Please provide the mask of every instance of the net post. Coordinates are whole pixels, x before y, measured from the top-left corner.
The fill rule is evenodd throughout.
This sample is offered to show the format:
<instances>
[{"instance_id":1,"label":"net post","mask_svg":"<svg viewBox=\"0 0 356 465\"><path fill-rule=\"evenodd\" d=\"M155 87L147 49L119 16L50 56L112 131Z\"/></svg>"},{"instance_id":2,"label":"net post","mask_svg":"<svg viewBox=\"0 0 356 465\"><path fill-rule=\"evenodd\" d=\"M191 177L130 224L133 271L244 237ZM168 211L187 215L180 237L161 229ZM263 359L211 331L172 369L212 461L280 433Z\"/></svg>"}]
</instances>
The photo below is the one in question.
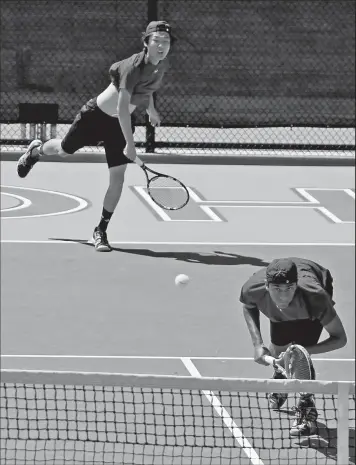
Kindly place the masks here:
<instances>
[{"instance_id":1,"label":"net post","mask_svg":"<svg viewBox=\"0 0 356 465\"><path fill-rule=\"evenodd\" d=\"M148 153L154 153L155 151L155 128L150 124L148 115L146 113L145 117L146 133L146 148L145 152Z\"/></svg>"},{"instance_id":2,"label":"net post","mask_svg":"<svg viewBox=\"0 0 356 465\"><path fill-rule=\"evenodd\" d=\"M43 142L47 140L47 127L46 123L42 123L41 125L40 123L40 130L39 132L40 140L44 141Z\"/></svg>"},{"instance_id":3,"label":"net post","mask_svg":"<svg viewBox=\"0 0 356 465\"><path fill-rule=\"evenodd\" d=\"M25 123L21 123L20 125L21 135L21 139L26 139L26 125Z\"/></svg>"},{"instance_id":4,"label":"net post","mask_svg":"<svg viewBox=\"0 0 356 465\"><path fill-rule=\"evenodd\" d=\"M349 384L341 382L338 385L337 415L337 465L344 465L349 463Z\"/></svg>"},{"instance_id":5,"label":"net post","mask_svg":"<svg viewBox=\"0 0 356 465\"><path fill-rule=\"evenodd\" d=\"M57 135L57 128L56 124L50 124L50 137L51 139L55 139Z\"/></svg>"},{"instance_id":6,"label":"net post","mask_svg":"<svg viewBox=\"0 0 356 465\"><path fill-rule=\"evenodd\" d=\"M35 139L36 137L36 124L34 123L30 123L30 139Z\"/></svg>"}]
</instances>

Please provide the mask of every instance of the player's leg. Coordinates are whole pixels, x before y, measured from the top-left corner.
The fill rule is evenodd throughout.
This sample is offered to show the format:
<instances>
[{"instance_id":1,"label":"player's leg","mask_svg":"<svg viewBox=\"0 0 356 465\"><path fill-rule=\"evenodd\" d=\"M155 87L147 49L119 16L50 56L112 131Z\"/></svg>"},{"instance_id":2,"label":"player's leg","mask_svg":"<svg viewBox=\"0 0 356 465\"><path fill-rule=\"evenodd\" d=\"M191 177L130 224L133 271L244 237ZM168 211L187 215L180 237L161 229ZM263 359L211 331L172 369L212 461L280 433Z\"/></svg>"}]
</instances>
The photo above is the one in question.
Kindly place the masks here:
<instances>
[{"instance_id":1,"label":"player's leg","mask_svg":"<svg viewBox=\"0 0 356 465\"><path fill-rule=\"evenodd\" d=\"M278 323L270 321L270 336L271 342L269 348L270 353L274 358L278 358L280 354L286 350L288 346L292 341L289 334L288 330L289 326L285 324L290 322L280 322ZM270 393L268 397L270 408L275 409L280 409L285 403L288 397L288 393ZM275 379L283 379L287 378L283 374L278 372L274 372L272 378Z\"/></svg>"},{"instance_id":2,"label":"player's leg","mask_svg":"<svg viewBox=\"0 0 356 465\"><path fill-rule=\"evenodd\" d=\"M28 147L26 151L20 158L18 161L17 168L18 175L22 178L26 177L35 164L39 161L41 157L51 155L67 156L71 154L65 152L62 147L62 139L53 139L49 140L44 143L40 140L36 139L31 142Z\"/></svg>"},{"instance_id":3,"label":"player's leg","mask_svg":"<svg viewBox=\"0 0 356 465\"><path fill-rule=\"evenodd\" d=\"M94 116L92 102L92 100L84 105L77 115L64 139L57 138L49 140L43 143L41 140L36 139L30 143L25 153L20 158L17 165L17 169L18 175L22 178L26 177L35 164L43 157L56 155L62 157L69 156L79 149L86 145L96 144L95 137L95 126L93 123Z\"/></svg>"},{"instance_id":4,"label":"player's leg","mask_svg":"<svg viewBox=\"0 0 356 465\"><path fill-rule=\"evenodd\" d=\"M291 436L311 435L317 431L317 424L316 422L318 415L315 403L315 399L313 394L305 393L301 393L299 401L296 408L296 416L290 432ZM320 338L323 328L323 327L319 320L301 320L295 334L294 342L305 347L316 345ZM325 284L325 288L332 299L333 295L333 279L329 271L326 269ZM316 379L316 374L313 366L312 375L312 379Z\"/></svg>"},{"instance_id":5,"label":"player's leg","mask_svg":"<svg viewBox=\"0 0 356 465\"><path fill-rule=\"evenodd\" d=\"M307 320L300 320L275 323L271 322L270 329L271 343L269 348L272 355L277 358L291 343L299 344L305 347L317 344L322 331L322 324L317 320ZM314 396L311 394L300 394L300 399L296 408L296 415L290 433L293 436L308 435L312 434L316 429L317 409L316 411ZM277 393L273 393L269 395L269 403L271 408L280 408L285 402L287 398L287 394ZM277 373L274 378L282 376Z\"/></svg>"},{"instance_id":6,"label":"player's leg","mask_svg":"<svg viewBox=\"0 0 356 465\"><path fill-rule=\"evenodd\" d=\"M301 393L300 398L296 407L296 413L294 421L290 431L290 436L308 436L314 434L317 430L317 421L318 413L316 408L314 395L309 393ZM293 342L304 347L312 346L318 343L322 332L323 328L319 320L299 320L295 326L294 335ZM313 368L312 379L317 377Z\"/></svg>"},{"instance_id":7,"label":"player's leg","mask_svg":"<svg viewBox=\"0 0 356 465\"><path fill-rule=\"evenodd\" d=\"M102 214L98 225L94 230L93 237L94 245L96 250L102 252L112 251L107 238L107 228L114 212L120 199L122 192L127 164L115 166L109 168L109 184L104 198Z\"/></svg>"},{"instance_id":8,"label":"player's leg","mask_svg":"<svg viewBox=\"0 0 356 465\"><path fill-rule=\"evenodd\" d=\"M107 229L112 216L120 200L123 188L127 164L132 162L124 155L124 150L126 142L119 123L118 119L101 112L101 125L104 145L109 172L109 185L105 194L103 204L103 208L99 224L95 228L93 234L93 239L96 251L104 252L108 252L112 250L107 238Z\"/></svg>"},{"instance_id":9,"label":"player's leg","mask_svg":"<svg viewBox=\"0 0 356 465\"><path fill-rule=\"evenodd\" d=\"M109 168L109 185L104 198L103 206L106 211L114 212L121 197L124 181L127 164L115 166Z\"/></svg>"}]
</instances>

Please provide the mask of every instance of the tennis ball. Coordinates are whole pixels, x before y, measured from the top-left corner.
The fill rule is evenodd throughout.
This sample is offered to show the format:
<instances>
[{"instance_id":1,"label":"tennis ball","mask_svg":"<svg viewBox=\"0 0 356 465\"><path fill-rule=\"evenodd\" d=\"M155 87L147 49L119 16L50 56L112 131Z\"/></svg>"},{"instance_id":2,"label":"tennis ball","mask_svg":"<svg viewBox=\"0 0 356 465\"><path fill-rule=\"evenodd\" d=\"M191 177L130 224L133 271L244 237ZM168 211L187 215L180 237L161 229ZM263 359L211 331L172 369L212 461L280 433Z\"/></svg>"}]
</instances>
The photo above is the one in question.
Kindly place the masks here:
<instances>
[{"instance_id":1,"label":"tennis ball","mask_svg":"<svg viewBox=\"0 0 356 465\"><path fill-rule=\"evenodd\" d=\"M183 274L180 274L176 276L175 281L176 286L184 286L188 284L189 282L189 277L187 275Z\"/></svg>"}]
</instances>

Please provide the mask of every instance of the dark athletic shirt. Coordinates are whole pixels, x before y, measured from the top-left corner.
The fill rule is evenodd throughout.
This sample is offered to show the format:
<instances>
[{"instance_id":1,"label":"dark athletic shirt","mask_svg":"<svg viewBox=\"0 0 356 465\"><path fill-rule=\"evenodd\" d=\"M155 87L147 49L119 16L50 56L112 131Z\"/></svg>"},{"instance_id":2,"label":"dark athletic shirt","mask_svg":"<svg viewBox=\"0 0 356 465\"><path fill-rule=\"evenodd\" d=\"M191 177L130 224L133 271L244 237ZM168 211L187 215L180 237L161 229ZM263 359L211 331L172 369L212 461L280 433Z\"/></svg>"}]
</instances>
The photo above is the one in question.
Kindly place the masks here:
<instances>
[{"instance_id":1,"label":"dark athletic shirt","mask_svg":"<svg viewBox=\"0 0 356 465\"><path fill-rule=\"evenodd\" d=\"M297 290L291 303L287 309L282 311L278 309L272 300L266 287L266 267L253 274L241 289L240 300L247 308L256 308L273 322L277 322L307 319L313 320L318 319L324 326L331 322L336 315L332 298L332 293L329 288L332 282L332 279L329 271L316 263L309 260L293 257L292 259L295 263L298 270L298 285Z\"/></svg>"},{"instance_id":2,"label":"dark athletic shirt","mask_svg":"<svg viewBox=\"0 0 356 465\"><path fill-rule=\"evenodd\" d=\"M118 90L125 89L131 94L131 104L142 108L147 109L149 102L150 95L159 89L164 75L168 68L168 62L167 58L161 61L156 66L150 63L144 64L145 52L141 52L121 61L115 63L110 67L109 74L112 82Z\"/></svg>"}]
</instances>

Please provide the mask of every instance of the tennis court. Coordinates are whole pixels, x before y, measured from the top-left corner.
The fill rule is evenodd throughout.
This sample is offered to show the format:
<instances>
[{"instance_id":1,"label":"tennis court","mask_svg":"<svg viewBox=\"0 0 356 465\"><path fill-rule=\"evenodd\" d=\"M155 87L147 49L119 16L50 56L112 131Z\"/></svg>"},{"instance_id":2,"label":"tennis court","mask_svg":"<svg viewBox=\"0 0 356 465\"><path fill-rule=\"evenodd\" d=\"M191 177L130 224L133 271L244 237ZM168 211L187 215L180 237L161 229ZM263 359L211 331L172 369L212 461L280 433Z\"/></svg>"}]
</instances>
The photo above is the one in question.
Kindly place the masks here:
<instances>
[{"instance_id":1,"label":"tennis court","mask_svg":"<svg viewBox=\"0 0 356 465\"><path fill-rule=\"evenodd\" d=\"M105 163L41 163L25 181L17 178L15 162L2 162L2 369L114 373L179 376L190 393L162 392L147 394L151 410L129 405L126 420L121 433L128 443L124 463L177 463L176 454L186 455L187 463L249 463L270 464L335 463L336 420L333 400L326 395L319 399L319 422L334 430L334 440L327 447L308 443L304 447L289 438L290 412L270 412L263 392L237 395L215 393L219 406L189 383L186 377L269 378L271 371L254 363L252 348L238 300L240 286L257 268L280 256L302 256L319 262L330 269L334 277L336 306L348 334L348 345L339 351L314 358L318 380L354 382L354 171L352 167L321 167L160 165L160 170L183 180L191 190L192 199L186 208L168 218L148 201L144 191L144 176L137 166L129 166L122 201L109 226L108 236L115 250L109 254L97 254L87 241L100 216L107 175ZM82 398L92 404L94 414L102 411L113 390L119 390L119 396L136 397L117 385L94 402L95 393L80 390ZM95 452L86 451L90 463L113 463L115 445L111 444L103 457L100 441ZM57 395L36 393L44 403L66 402L70 412L72 404L63 390ZM226 422L235 421L251 447L238 445ZM189 285L183 289L174 286L174 278L181 272L191 277ZM147 431L136 429L134 422L144 424L160 442L146 445ZM176 418L169 431L154 418ZM350 428L350 463L354 463L354 428ZM262 319L262 332L268 341L268 323ZM56 424L57 419L47 420L46 431ZM130 444L130 434L138 440L139 446ZM84 456L77 450L75 458L79 464ZM88 431L92 423L90 415L85 419ZM222 407L228 415L222 424ZM163 462L153 460L164 452ZM89 454L100 456L99 462L95 462ZM291 394L288 406L296 402ZM246 451L255 451L256 455L246 455Z\"/></svg>"}]
</instances>

